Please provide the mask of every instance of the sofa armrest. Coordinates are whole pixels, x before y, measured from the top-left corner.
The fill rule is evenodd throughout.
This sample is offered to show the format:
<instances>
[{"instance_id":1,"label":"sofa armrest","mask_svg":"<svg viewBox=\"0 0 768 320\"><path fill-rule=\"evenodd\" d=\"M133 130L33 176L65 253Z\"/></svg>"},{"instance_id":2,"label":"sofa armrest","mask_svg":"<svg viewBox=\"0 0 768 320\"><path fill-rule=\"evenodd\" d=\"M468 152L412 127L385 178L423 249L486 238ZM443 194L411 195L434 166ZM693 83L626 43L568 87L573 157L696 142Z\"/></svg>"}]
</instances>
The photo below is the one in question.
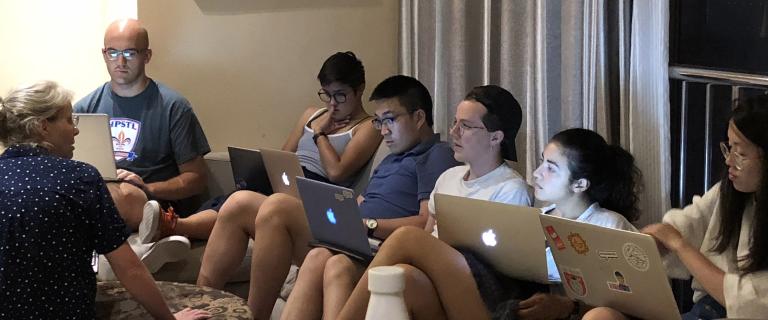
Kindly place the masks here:
<instances>
[{"instance_id":1,"label":"sofa armrest","mask_svg":"<svg viewBox=\"0 0 768 320\"><path fill-rule=\"evenodd\" d=\"M232 173L231 165L228 153L226 152L212 152L204 156L208 170L208 175L207 190L204 196L205 200L221 195L229 193L235 190L234 179Z\"/></svg>"}]
</instances>

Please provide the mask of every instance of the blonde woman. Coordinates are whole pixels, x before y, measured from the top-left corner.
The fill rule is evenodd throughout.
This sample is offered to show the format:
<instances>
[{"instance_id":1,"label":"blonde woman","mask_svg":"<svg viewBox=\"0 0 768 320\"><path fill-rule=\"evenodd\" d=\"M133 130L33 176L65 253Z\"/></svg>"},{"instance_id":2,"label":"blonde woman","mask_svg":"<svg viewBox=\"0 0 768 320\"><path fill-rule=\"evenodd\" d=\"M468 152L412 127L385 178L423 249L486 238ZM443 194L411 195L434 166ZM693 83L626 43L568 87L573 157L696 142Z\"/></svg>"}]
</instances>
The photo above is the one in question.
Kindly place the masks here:
<instances>
[{"instance_id":1,"label":"blonde woman","mask_svg":"<svg viewBox=\"0 0 768 320\"><path fill-rule=\"evenodd\" d=\"M106 256L119 279L132 296L156 319L170 319L174 318L149 273L125 241L129 234L123 220L119 215L103 181L95 168L87 164L72 160L74 138L79 132L72 114L71 95L53 82L46 81L18 88L10 92L4 100L0 99L0 142L7 148L0 157L0 225L0 318L69 319L94 318L94 302L96 291L96 280L90 263L93 251ZM210 317L207 311L185 309L175 315L180 319L204 319Z\"/></svg>"}]
</instances>

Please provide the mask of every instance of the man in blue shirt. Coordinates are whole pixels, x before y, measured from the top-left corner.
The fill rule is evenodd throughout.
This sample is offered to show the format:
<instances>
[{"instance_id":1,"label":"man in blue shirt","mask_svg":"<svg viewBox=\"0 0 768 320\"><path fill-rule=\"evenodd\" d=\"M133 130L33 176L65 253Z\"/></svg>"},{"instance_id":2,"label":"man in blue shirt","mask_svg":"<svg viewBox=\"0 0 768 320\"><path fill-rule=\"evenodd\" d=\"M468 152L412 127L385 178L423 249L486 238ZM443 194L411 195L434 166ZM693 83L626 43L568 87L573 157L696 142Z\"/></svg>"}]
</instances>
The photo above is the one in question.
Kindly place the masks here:
<instances>
[{"instance_id":1,"label":"man in blue shirt","mask_svg":"<svg viewBox=\"0 0 768 320\"><path fill-rule=\"evenodd\" d=\"M358 199L364 223L369 231L369 236L385 238L398 227L408 225L423 228L429 216L428 203L430 194L439 175L447 169L457 165L451 147L433 132L432 100L426 88L415 78L398 75L386 79L375 88L370 99L376 107L374 125L381 133L391 152L374 171L367 189ZM229 219L218 219L207 244L197 284L221 289L240 263L250 236L254 239L249 297L248 301L256 319L268 319L275 301L292 262L300 265L311 248L307 245L312 238L301 201L291 196L277 193L267 198L261 206L254 223L243 224Z\"/></svg>"},{"instance_id":2,"label":"man in blue shirt","mask_svg":"<svg viewBox=\"0 0 768 320\"><path fill-rule=\"evenodd\" d=\"M102 54L111 79L75 104L75 111L81 113L104 113L109 114L115 160L119 169L117 177L131 183L108 184L109 190L121 215L129 227L136 230L143 218L142 210L147 200L141 189L154 199L174 202L175 210L191 214L198 204L189 199L205 190L207 171L203 156L211 150L198 120L186 99L171 89L147 76L145 68L152 56L147 30L136 20L126 19L111 23L105 33ZM146 214L153 219L157 219L157 211Z\"/></svg>"}]
</instances>

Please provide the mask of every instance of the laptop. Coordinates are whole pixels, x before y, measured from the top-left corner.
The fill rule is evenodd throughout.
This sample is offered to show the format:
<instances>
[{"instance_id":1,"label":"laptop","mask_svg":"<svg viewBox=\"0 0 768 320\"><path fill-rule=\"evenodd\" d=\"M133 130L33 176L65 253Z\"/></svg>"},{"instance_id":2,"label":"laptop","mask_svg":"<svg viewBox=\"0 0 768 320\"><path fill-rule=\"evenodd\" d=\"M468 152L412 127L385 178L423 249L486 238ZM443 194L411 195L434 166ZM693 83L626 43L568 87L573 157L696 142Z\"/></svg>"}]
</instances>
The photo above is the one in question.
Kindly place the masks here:
<instances>
[{"instance_id":1,"label":"laptop","mask_svg":"<svg viewBox=\"0 0 768 320\"><path fill-rule=\"evenodd\" d=\"M114 156L111 132L109 126L109 116L106 114L81 114L74 114L74 116L79 118L77 127L80 133L75 138L73 157L72 159L90 164L96 168L105 181L117 181L116 166Z\"/></svg>"},{"instance_id":2,"label":"laptop","mask_svg":"<svg viewBox=\"0 0 768 320\"><path fill-rule=\"evenodd\" d=\"M279 150L264 148L260 149L267 175L272 187L273 192L285 193L298 198L299 196L298 188L296 186L296 177L304 177L302 168L295 153Z\"/></svg>"},{"instance_id":3,"label":"laptop","mask_svg":"<svg viewBox=\"0 0 768 320\"><path fill-rule=\"evenodd\" d=\"M309 246L325 247L333 251L342 253L359 260L367 262L371 261L378 246L374 243L369 242L367 235L367 230L363 224L354 190L297 176L296 181L309 225L314 239Z\"/></svg>"},{"instance_id":4,"label":"laptop","mask_svg":"<svg viewBox=\"0 0 768 320\"><path fill-rule=\"evenodd\" d=\"M651 236L640 233L602 227L572 220L548 215L540 215L541 225L550 244L551 250L561 276L564 290L569 297L593 306L607 306L627 314L644 319L677 320L681 318L655 241Z\"/></svg>"},{"instance_id":5,"label":"laptop","mask_svg":"<svg viewBox=\"0 0 768 320\"><path fill-rule=\"evenodd\" d=\"M545 284L549 283L547 269L544 235L541 231L539 219L542 210L536 208L511 205L502 203L436 193L434 197L436 218L439 232L439 239L455 248L462 248L471 250L501 273L513 278L532 281Z\"/></svg>"},{"instance_id":6,"label":"laptop","mask_svg":"<svg viewBox=\"0 0 768 320\"><path fill-rule=\"evenodd\" d=\"M261 193L266 195L270 195L275 192L280 192L289 194L298 197L298 191L295 181L297 175L303 177L303 171L299 163L295 153L263 148L258 150L235 147L229 146L228 151L235 185L237 190L249 190Z\"/></svg>"}]
</instances>

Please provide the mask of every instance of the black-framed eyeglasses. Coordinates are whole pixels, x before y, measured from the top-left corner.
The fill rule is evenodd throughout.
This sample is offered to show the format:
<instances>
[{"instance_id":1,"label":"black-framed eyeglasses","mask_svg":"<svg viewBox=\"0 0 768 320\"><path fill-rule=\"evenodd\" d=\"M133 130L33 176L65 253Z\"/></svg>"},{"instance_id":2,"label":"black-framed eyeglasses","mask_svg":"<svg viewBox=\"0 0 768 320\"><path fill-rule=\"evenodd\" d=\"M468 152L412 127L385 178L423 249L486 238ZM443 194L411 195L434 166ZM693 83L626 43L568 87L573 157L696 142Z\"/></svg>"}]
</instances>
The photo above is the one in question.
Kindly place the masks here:
<instances>
[{"instance_id":1,"label":"black-framed eyeglasses","mask_svg":"<svg viewBox=\"0 0 768 320\"><path fill-rule=\"evenodd\" d=\"M327 103L331 102L331 99L335 100L339 104L343 103L347 101L347 94L343 92L338 92L332 93L332 94L322 89L317 93L321 101Z\"/></svg>"},{"instance_id":2,"label":"black-framed eyeglasses","mask_svg":"<svg viewBox=\"0 0 768 320\"><path fill-rule=\"evenodd\" d=\"M113 48L108 48L102 50L106 58L111 61L117 60L121 54L126 60L133 60L134 58L148 49L137 49L131 48L122 50L118 50Z\"/></svg>"},{"instance_id":3,"label":"black-framed eyeglasses","mask_svg":"<svg viewBox=\"0 0 768 320\"><path fill-rule=\"evenodd\" d=\"M462 121L458 121L454 119L450 128L450 130L458 129L457 132L458 132L458 136L463 136L463 134L467 131L482 129L487 130L487 128L483 126L471 126Z\"/></svg>"},{"instance_id":4,"label":"black-framed eyeglasses","mask_svg":"<svg viewBox=\"0 0 768 320\"><path fill-rule=\"evenodd\" d=\"M390 128L396 123L397 118L404 115L408 114L410 113L400 113L402 114L398 114L382 118L375 117L375 118L371 120L372 123L375 129L380 130L385 126L389 129Z\"/></svg>"}]
</instances>

